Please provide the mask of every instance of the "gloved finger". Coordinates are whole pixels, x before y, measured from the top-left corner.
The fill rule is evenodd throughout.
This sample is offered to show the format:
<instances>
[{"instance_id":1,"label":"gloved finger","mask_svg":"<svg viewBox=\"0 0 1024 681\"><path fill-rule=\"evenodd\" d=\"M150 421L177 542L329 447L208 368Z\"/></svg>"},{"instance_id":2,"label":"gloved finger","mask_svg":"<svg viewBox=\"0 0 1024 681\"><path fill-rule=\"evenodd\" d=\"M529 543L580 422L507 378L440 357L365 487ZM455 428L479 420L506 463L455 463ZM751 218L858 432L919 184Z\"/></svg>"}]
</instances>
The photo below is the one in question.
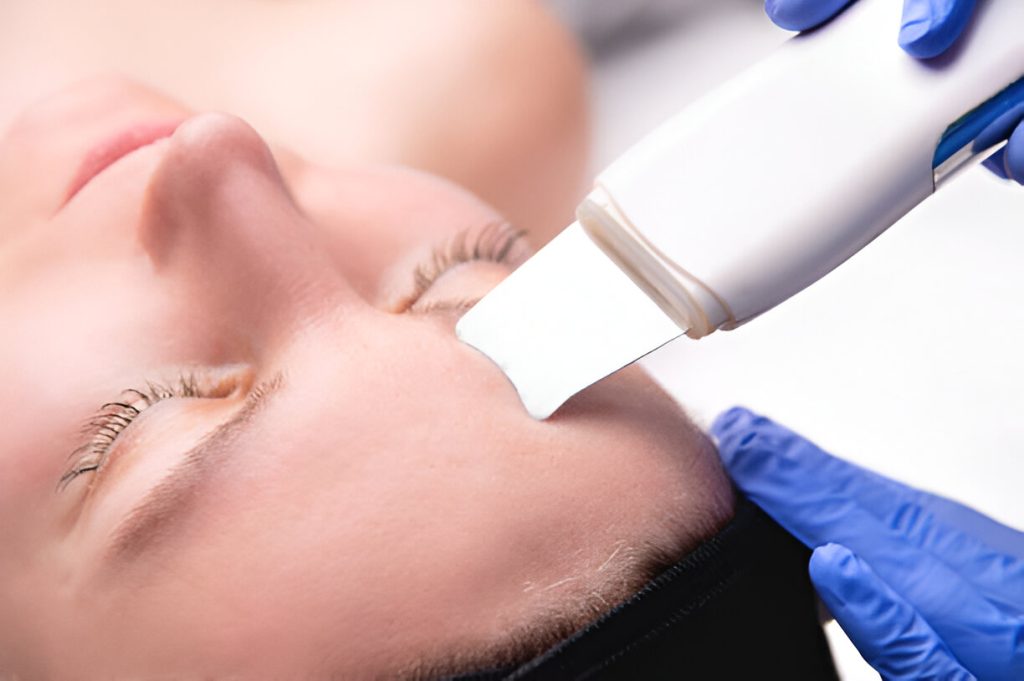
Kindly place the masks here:
<instances>
[{"instance_id":1,"label":"gloved finger","mask_svg":"<svg viewBox=\"0 0 1024 681\"><path fill-rule=\"evenodd\" d=\"M941 560L991 602L1010 610L1024 609L1024 564L1014 556L990 547L979 538L943 520L930 506L928 495L922 495L920 501L908 500L899 506L891 517L883 519L883 523L912 545Z\"/></svg>"},{"instance_id":2,"label":"gloved finger","mask_svg":"<svg viewBox=\"0 0 1024 681\"><path fill-rule=\"evenodd\" d=\"M883 678L898 681L924 679L941 679L953 681L974 680L974 676L961 665L935 632L913 607L875 574L868 565L843 545L828 544L815 550L810 560L809 570L812 581L829 610L864 658Z\"/></svg>"},{"instance_id":3,"label":"gloved finger","mask_svg":"<svg viewBox=\"0 0 1024 681\"><path fill-rule=\"evenodd\" d=\"M982 163L984 167L1002 179L1024 184L1024 125L1022 125L1006 145L995 152Z\"/></svg>"},{"instance_id":4,"label":"gloved finger","mask_svg":"<svg viewBox=\"0 0 1024 681\"><path fill-rule=\"evenodd\" d=\"M813 443L790 430L742 407L735 407L720 415L711 426L711 433L718 442L720 455L733 478L742 488L748 482L756 484L762 497L778 496L782 502L798 497L809 502L824 498L851 497L869 509L892 508L917 492L893 480L826 453Z\"/></svg>"},{"instance_id":5,"label":"gloved finger","mask_svg":"<svg viewBox=\"0 0 1024 681\"><path fill-rule=\"evenodd\" d=\"M794 31L803 31L817 26L829 20L854 1L852 0L765 0L765 10L769 17L775 24L784 29Z\"/></svg>"},{"instance_id":6,"label":"gloved finger","mask_svg":"<svg viewBox=\"0 0 1024 681\"><path fill-rule=\"evenodd\" d=\"M1008 609L993 603L946 563L913 546L857 506L842 513L848 524L830 541L847 546L867 563L878 577L920 614L962 664L980 679L1024 679L1024 626L1019 607ZM822 507L820 511L827 514L834 513L833 509Z\"/></svg>"},{"instance_id":7,"label":"gloved finger","mask_svg":"<svg viewBox=\"0 0 1024 681\"><path fill-rule=\"evenodd\" d=\"M905 0L899 42L905 51L919 59L933 58L945 52L960 36L970 21L976 5L976 0Z\"/></svg>"},{"instance_id":8,"label":"gloved finger","mask_svg":"<svg viewBox=\"0 0 1024 681\"><path fill-rule=\"evenodd\" d=\"M926 551L942 561L985 596L1002 605L1024 606L1024 564L953 524L955 504L904 485L830 455L792 431L739 407L722 414L712 427L724 464L737 485L781 524L810 547L840 540L866 556L861 541L875 541L878 534L888 534L912 547ZM1001 543L1009 543L1016 532L990 520L982 525L974 512L961 517L982 526Z\"/></svg>"},{"instance_id":9,"label":"gloved finger","mask_svg":"<svg viewBox=\"0 0 1024 681\"><path fill-rule=\"evenodd\" d=\"M1024 644L1019 609L1005 609L988 600L971 584L944 562L913 546L864 510L845 499L816 507L818 512L828 516L840 515L845 523L827 543L837 543L847 546L871 566L873 572L919 613L965 667L980 678L1000 680L1024 679Z\"/></svg>"},{"instance_id":10,"label":"gloved finger","mask_svg":"<svg viewBox=\"0 0 1024 681\"><path fill-rule=\"evenodd\" d=\"M1005 151L1005 164L1009 177L1021 184L1024 184L1024 122L1017 127L1015 131L1011 136Z\"/></svg>"},{"instance_id":11,"label":"gloved finger","mask_svg":"<svg viewBox=\"0 0 1024 681\"><path fill-rule=\"evenodd\" d=\"M880 508L895 507L913 494L913 490L884 477L832 456L792 431L741 407L734 407L718 417L711 427L711 432L718 442L719 453L729 473L738 486L770 513L774 514L793 533L811 547L825 543L846 524L843 514L844 509L860 505L869 514ZM828 507L834 514L818 513L815 509Z\"/></svg>"},{"instance_id":12,"label":"gloved finger","mask_svg":"<svg viewBox=\"0 0 1024 681\"><path fill-rule=\"evenodd\" d=\"M832 458L795 434L747 411L735 408L719 418L712 430L719 438L724 461L737 484L772 517L811 548L834 542L846 545L872 566L873 571L915 608L947 644L962 663L982 679L1024 678L1024 622L1019 615L1021 603L1008 610L986 599L979 589L944 561L913 545L907 538L874 515L826 475L817 474L823 463ZM1010 593L1018 587L999 577L1002 565L999 560L988 561L982 575L993 589L1000 585Z\"/></svg>"},{"instance_id":13,"label":"gloved finger","mask_svg":"<svg viewBox=\"0 0 1024 681\"><path fill-rule=\"evenodd\" d=\"M1004 180L1010 180L1006 164L1006 149L1005 147L998 150L982 162L983 166L998 177Z\"/></svg>"},{"instance_id":14,"label":"gloved finger","mask_svg":"<svg viewBox=\"0 0 1024 681\"><path fill-rule=\"evenodd\" d=\"M1019 104L1000 116L981 132L974 143L975 151L987 149L1005 140L1009 140L1007 145L996 152L984 162L984 166L1003 179L1014 179L1024 184L1024 132L1021 127L1024 122L1024 104Z\"/></svg>"},{"instance_id":15,"label":"gloved finger","mask_svg":"<svg viewBox=\"0 0 1024 681\"><path fill-rule=\"evenodd\" d=\"M987 126L977 137L973 145L976 152L992 147L1001 142L1010 138L1014 131L1024 119L1024 103L1015 105L999 116Z\"/></svg>"},{"instance_id":16,"label":"gloved finger","mask_svg":"<svg viewBox=\"0 0 1024 681\"><path fill-rule=\"evenodd\" d=\"M923 493L922 504L942 523L955 528L964 534L975 537L993 550L1013 557L1020 561L1024 561L1024 533L1002 524L983 514L967 506L943 497Z\"/></svg>"}]
</instances>

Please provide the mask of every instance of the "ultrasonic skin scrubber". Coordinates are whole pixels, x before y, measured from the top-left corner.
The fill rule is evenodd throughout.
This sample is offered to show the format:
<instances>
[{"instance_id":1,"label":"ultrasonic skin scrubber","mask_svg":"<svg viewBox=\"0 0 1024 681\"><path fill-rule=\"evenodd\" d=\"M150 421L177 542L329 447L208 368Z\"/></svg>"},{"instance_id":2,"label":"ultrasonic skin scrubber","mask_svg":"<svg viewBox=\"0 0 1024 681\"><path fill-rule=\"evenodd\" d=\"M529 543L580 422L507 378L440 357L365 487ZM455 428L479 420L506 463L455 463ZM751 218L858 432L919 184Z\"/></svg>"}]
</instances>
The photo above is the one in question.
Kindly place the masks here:
<instances>
[{"instance_id":1,"label":"ultrasonic skin scrubber","mask_svg":"<svg viewBox=\"0 0 1024 681\"><path fill-rule=\"evenodd\" d=\"M980 4L973 24L950 53L925 63L910 57L896 43L902 3L886 0L859 0L824 28L789 39L775 53L663 124L600 174L572 224L473 307L456 326L460 339L490 357L512 381L531 416L543 420L575 393L684 333L695 340L720 329L733 329L777 305L830 272L969 165L1002 145L985 145L983 130L1024 99L1024 0L991 0Z\"/></svg>"}]
</instances>

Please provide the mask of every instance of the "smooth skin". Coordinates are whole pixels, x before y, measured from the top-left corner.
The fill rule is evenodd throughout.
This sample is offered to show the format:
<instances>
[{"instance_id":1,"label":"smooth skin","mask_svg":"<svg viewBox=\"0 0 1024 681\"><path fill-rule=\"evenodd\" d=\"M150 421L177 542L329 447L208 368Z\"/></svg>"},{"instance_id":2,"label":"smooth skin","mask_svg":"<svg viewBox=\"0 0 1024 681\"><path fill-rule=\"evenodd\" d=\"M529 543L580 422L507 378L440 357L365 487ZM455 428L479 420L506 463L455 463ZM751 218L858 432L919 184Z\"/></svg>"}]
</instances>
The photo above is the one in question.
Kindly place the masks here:
<instances>
[{"instance_id":1,"label":"smooth skin","mask_svg":"<svg viewBox=\"0 0 1024 681\"><path fill-rule=\"evenodd\" d=\"M440 272L434 251L491 234L503 220L492 208L444 179L407 169L362 164L332 171L271 150L252 126L226 114L197 114L144 88L115 79L85 82L33 106L12 125L0 148L0 320L0 411L5 418L0 494L0 669L17 678L392 678L462 659L465 667L523 631L580 626L639 588L645 555L679 555L724 524L732 513L731 488L709 441L639 368L625 371L579 396L548 422L532 421L498 368L454 337L453 326L466 302L484 294L529 252L520 242L499 262L472 259ZM100 172L68 199L83 159L114 132L140 124L177 126L172 135L132 152ZM98 472L81 462L105 431L88 423L119 400L142 412L119 430ZM156 513L140 517L135 507L156 490ZM418 289L416 269L437 277Z\"/></svg>"},{"instance_id":2,"label":"smooth skin","mask_svg":"<svg viewBox=\"0 0 1024 681\"><path fill-rule=\"evenodd\" d=\"M0 11L0 132L36 100L99 74L116 73L171 95L194 111L226 111L245 119L273 143L316 163L332 167L365 163L405 165L446 177L485 200L509 220L546 239L571 222L575 204L587 188L588 107L585 64L578 48L540 0L446 0L353 2L349 0L130 0L3 0Z\"/></svg>"}]
</instances>

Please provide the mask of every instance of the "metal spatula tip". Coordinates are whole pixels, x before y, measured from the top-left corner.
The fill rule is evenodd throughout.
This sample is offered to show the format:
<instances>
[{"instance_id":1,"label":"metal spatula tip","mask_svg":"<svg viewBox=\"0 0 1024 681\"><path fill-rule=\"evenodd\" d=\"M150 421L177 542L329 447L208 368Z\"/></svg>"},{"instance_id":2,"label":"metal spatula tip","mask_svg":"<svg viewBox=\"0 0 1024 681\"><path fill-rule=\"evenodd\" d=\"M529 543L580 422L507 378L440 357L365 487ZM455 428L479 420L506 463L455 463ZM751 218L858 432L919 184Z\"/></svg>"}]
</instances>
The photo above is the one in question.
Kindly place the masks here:
<instances>
[{"instance_id":1,"label":"metal spatula tip","mask_svg":"<svg viewBox=\"0 0 1024 681\"><path fill-rule=\"evenodd\" d=\"M489 357L511 381L528 413L538 420L546 419L574 394L684 333L593 241L578 223L574 223L491 291L459 321L455 330L459 339Z\"/></svg>"}]
</instances>

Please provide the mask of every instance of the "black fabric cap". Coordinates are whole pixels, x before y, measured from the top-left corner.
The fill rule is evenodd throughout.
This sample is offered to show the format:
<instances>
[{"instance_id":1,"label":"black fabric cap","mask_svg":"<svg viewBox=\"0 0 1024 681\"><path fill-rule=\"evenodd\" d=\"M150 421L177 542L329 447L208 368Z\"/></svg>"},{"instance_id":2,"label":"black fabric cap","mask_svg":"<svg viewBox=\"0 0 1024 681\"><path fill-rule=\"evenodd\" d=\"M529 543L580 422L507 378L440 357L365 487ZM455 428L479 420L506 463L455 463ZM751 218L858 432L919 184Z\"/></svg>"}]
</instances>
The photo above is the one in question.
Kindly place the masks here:
<instances>
[{"instance_id":1,"label":"black fabric cap","mask_svg":"<svg viewBox=\"0 0 1024 681\"><path fill-rule=\"evenodd\" d=\"M709 540L645 586L636 595L588 627L522 666L459 676L450 681L514 681L646 679L755 679L834 680L838 678L818 617L815 596L806 570L810 551L751 502L740 496L734 519Z\"/></svg>"}]
</instances>

